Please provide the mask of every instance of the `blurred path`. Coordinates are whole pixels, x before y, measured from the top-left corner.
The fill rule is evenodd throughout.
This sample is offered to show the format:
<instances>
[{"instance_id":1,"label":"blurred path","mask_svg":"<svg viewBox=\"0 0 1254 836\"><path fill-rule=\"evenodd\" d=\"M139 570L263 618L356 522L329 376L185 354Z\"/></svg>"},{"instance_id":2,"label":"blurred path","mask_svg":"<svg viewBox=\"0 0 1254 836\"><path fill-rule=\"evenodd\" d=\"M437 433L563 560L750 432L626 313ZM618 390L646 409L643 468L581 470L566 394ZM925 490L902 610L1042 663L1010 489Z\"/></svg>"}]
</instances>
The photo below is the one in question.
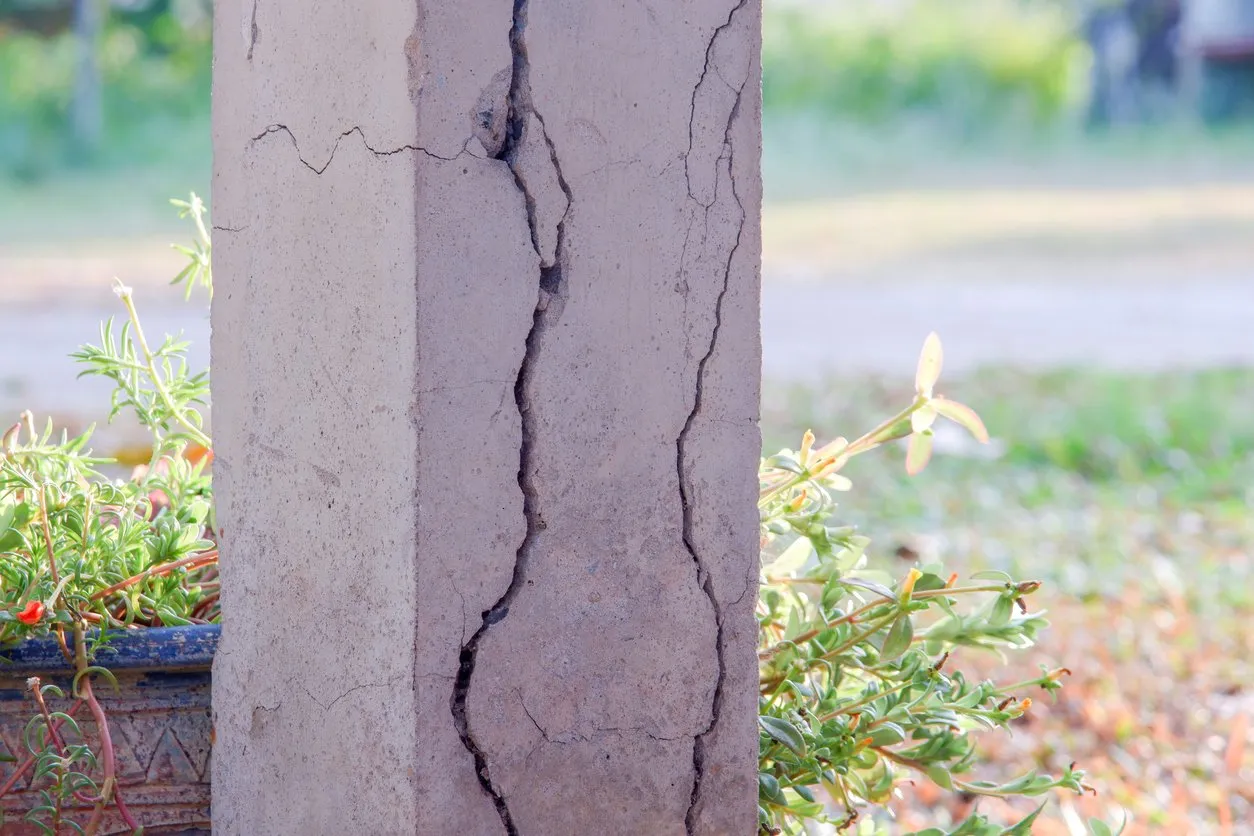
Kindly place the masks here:
<instances>
[{"instance_id":1,"label":"blurred path","mask_svg":"<svg viewBox=\"0 0 1254 836\"><path fill-rule=\"evenodd\" d=\"M959 253L935 250L876 260L846 244L841 258L811 257L790 264L768 256L762 306L765 377L777 380L820 381L839 374L883 374L908 379L925 335L935 329L944 338L949 375L997 364L1039 369L1075 365L1144 371L1254 364L1254 229L1243 222L1219 235L1196 237L1141 246L1069 255L1053 242ZM18 252L0 247L0 425L7 426L26 408L75 432L104 417L110 386L100 379L76 380L79 369L67 356L85 342L97 342L101 321L125 314L109 285L114 274L131 283L150 341L181 332L192 342L190 361L196 369L208 367L209 314L202 292L189 303L166 280L182 266L180 258L157 240L75 247L75 252ZM125 421L98 431L95 449L110 452L145 440L138 427ZM806 264L844 264L844 272L816 270ZM808 238L812 249L831 240L819 230ZM827 229L848 215L824 221ZM807 253L798 246L787 254Z\"/></svg>"},{"instance_id":2,"label":"blurred path","mask_svg":"<svg viewBox=\"0 0 1254 836\"><path fill-rule=\"evenodd\" d=\"M816 380L828 374L865 373L911 375L920 345L929 331L936 330L944 340L946 373L960 373L995 364L1037 368L1080 365L1123 370L1150 371L1254 364L1254 264L1247 274L1148 282L1069 279L1065 281L880 281L868 283L767 281L762 306L765 377L783 380Z\"/></svg>"},{"instance_id":3,"label":"blurred path","mask_svg":"<svg viewBox=\"0 0 1254 836\"><path fill-rule=\"evenodd\" d=\"M911 374L918 349L929 330L939 331L946 346L946 368L951 373L997 364L1036 368L1078 365L1145 371L1254 363L1254 181L1248 177L1174 178L1143 172L1139 180L1098 185L1104 178L1087 176L1070 185L1019 183L940 189L890 190L766 206L763 221L766 286L763 303L764 364L767 377L802 379L833 373Z\"/></svg>"},{"instance_id":4,"label":"blurred path","mask_svg":"<svg viewBox=\"0 0 1254 836\"><path fill-rule=\"evenodd\" d=\"M762 304L764 376L778 380L820 380L831 375L869 373L909 375L925 334L936 329L946 344L946 371L952 375L995 364L1037 369L1073 365L1144 371L1254 364L1254 269L1247 275L1151 282L1069 280L1064 282L927 280L862 283L797 281L767 277ZM84 342L98 342L101 321L124 313L107 284L101 281L66 298L16 292L12 283L0 280L0 412L5 418L28 407L76 427L107 402L109 384L99 379L75 380L79 368L66 356ZM156 281L136 283L136 298L150 341L182 332L192 343L190 358L194 369L208 366L209 322L202 297L185 304L180 292Z\"/></svg>"}]
</instances>

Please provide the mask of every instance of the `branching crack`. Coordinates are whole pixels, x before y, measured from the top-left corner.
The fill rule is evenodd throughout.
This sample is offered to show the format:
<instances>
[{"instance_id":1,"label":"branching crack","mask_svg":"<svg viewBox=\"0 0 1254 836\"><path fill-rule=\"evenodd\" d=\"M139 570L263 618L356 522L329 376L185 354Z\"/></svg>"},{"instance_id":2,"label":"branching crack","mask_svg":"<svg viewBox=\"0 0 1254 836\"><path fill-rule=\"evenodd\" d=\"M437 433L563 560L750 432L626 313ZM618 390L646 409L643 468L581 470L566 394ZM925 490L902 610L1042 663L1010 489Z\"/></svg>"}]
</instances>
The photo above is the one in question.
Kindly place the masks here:
<instances>
[{"instance_id":1,"label":"branching crack","mask_svg":"<svg viewBox=\"0 0 1254 836\"><path fill-rule=\"evenodd\" d=\"M697 102L698 95L712 67L712 60L715 47L722 33L731 26L738 12L746 6L748 0L739 0L736 6L731 9L725 22L715 29L705 51L703 69L692 92L690 110L688 151L685 160L685 173L689 196L696 199L692 189L691 168L691 157L695 142L695 129ZM736 107L739 103L740 91L737 91Z\"/></svg>"},{"instance_id":2,"label":"branching crack","mask_svg":"<svg viewBox=\"0 0 1254 836\"><path fill-rule=\"evenodd\" d=\"M462 744L472 756L481 786L492 799L507 836L517 836L518 831L504 794L492 779L486 755L473 734L468 717L467 705L483 638L490 629L508 617L510 607L523 585L530 557L545 526L540 510L533 454L536 429L530 394L542 337L558 307L549 304L564 293L563 269L566 223L573 205L573 194L563 174L554 144L532 100L525 33L529 0L514 0L509 38L512 60L510 84L507 98L508 114L504 142L495 158L506 163L524 200L532 245L540 261L536 303L525 343L524 355L514 382L514 398L521 425L518 482L522 497L526 531L516 553L510 585L492 607L482 613L482 624L461 648L458 673L449 705ZM558 183L568 202L557 227L557 242L552 263L546 264L540 248L536 196L531 194L519 169L519 155L532 117L542 133Z\"/></svg>"},{"instance_id":3,"label":"branching crack","mask_svg":"<svg viewBox=\"0 0 1254 836\"><path fill-rule=\"evenodd\" d=\"M305 159L300 150L296 137L286 125L273 124L257 135L252 137L252 142L258 142L270 134L283 133L287 135L296 149L298 158L303 165L318 175L322 175L331 165L342 140L353 134L359 135L365 148L376 156L392 156L406 151L419 152L431 158L443 161L452 161L461 157L464 151L452 157L443 157L417 145L405 145L392 149L377 149L371 146L361 127L355 126L343 132L337 137L326 162L320 166L316 166Z\"/></svg>"},{"instance_id":4,"label":"branching crack","mask_svg":"<svg viewBox=\"0 0 1254 836\"><path fill-rule=\"evenodd\" d=\"M691 836L696 832L698 809L705 774L706 738L718 725L722 710L726 672L723 611L714 589L713 580L696 547L693 532L692 501L686 462L688 439L696 420L702 409L706 368L716 349L722 324L724 300L729 290L733 261L739 249L747 216L736 189L734 155L731 131L738 115L746 81L738 88L725 125L722 151L715 165L726 163L732 197L740 213L735 241L729 251L724 267L722 284L715 303L714 322L709 343L698 364L693 406L678 437L676 444L677 473L682 510L682 536L684 545L696 567L698 583L710 602L716 620L716 648L718 671L712 702L711 717L707 726L693 738L693 780L688 810L685 817L686 832ZM702 81L710 68L710 56L719 33L729 26L737 10L746 5L743 0L729 15L728 22L718 29L708 48ZM708 223L708 212L717 201L717 173L715 196L706 210ZM694 89L694 115L696 94Z\"/></svg>"},{"instance_id":5,"label":"branching crack","mask_svg":"<svg viewBox=\"0 0 1254 836\"><path fill-rule=\"evenodd\" d=\"M520 691L518 693L519 702L525 715L539 733L544 741L551 742L548 734L532 714L528 708L524 700Z\"/></svg>"},{"instance_id":6,"label":"branching crack","mask_svg":"<svg viewBox=\"0 0 1254 836\"><path fill-rule=\"evenodd\" d=\"M396 680L383 683L364 683L353 686L325 703L317 697L308 688L304 688L306 695L316 704L325 711L329 711L340 701L357 691L368 688L386 688L391 687L396 684Z\"/></svg>"},{"instance_id":7,"label":"branching crack","mask_svg":"<svg viewBox=\"0 0 1254 836\"><path fill-rule=\"evenodd\" d=\"M659 742L674 742L687 737L668 737L657 734L650 729L641 727L595 727L586 732L568 732L554 736L544 729L528 707L520 691L515 690L524 714L546 743L557 745L570 745L595 740L598 735L640 735Z\"/></svg>"},{"instance_id":8,"label":"branching crack","mask_svg":"<svg viewBox=\"0 0 1254 836\"><path fill-rule=\"evenodd\" d=\"M540 286L543 291L556 295L561 287L561 267L564 253L563 248L565 240L566 224L574 203L573 192L563 172L554 143L548 132L542 116L533 104L531 111L540 127L559 186L566 200L566 206L562 216L557 225L557 238L554 261L551 265L542 265ZM533 245L536 237L533 231ZM536 228L532 220L532 230Z\"/></svg>"}]
</instances>

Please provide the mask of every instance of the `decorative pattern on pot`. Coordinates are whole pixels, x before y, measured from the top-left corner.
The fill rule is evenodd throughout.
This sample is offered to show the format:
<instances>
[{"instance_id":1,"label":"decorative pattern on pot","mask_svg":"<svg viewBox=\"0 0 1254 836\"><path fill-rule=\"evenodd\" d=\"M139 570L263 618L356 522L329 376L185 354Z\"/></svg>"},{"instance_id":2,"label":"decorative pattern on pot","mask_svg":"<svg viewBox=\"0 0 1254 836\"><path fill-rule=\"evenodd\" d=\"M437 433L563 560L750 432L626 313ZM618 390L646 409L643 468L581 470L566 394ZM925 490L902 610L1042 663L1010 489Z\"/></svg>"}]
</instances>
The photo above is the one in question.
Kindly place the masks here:
<instances>
[{"instance_id":1,"label":"decorative pattern on pot","mask_svg":"<svg viewBox=\"0 0 1254 836\"><path fill-rule=\"evenodd\" d=\"M115 691L105 677L97 677L96 691L107 713L118 767L119 784L128 810L144 827L145 834L208 834L210 825L210 771L212 734L210 668L221 629L216 625L171 628L153 628L115 635L108 646L100 650L95 661L115 675L119 688ZM43 781L30 785L31 769L14 778L29 753L22 739L34 705L26 682L32 675L60 686L68 696L52 709L68 711L74 701L69 695L72 674L53 637L27 641L3 651L0 667L0 787L13 786L3 797L4 836L39 834L39 829L22 821L25 812L40 804L38 791ZM75 716L89 745L98 752L99 739L89 713L81 710ZM106 835L131 833L111 806L99 832ZM76 812L90 809L85 803Z\"/></svg>"}]
</instances>

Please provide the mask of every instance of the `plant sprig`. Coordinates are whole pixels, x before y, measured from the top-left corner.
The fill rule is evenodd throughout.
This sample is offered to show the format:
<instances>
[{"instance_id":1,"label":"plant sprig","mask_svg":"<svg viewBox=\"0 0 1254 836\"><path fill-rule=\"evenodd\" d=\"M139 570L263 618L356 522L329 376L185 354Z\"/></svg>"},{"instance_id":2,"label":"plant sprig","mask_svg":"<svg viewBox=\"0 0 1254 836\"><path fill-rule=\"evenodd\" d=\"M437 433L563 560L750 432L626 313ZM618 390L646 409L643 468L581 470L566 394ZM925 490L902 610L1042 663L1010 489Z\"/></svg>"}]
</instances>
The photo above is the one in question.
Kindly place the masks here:
<instances>
[{"instance_id":1,"label":"plant sprig","mask_svg":"<svg viewBox=\"0 0 1254 836\"><path fill-rule=\"evenodd\" d=\"M930 460L933 426L938 416L953 420L984 443L989 433L973 409L934 393L942 365L941 341L934 333L926 340L916 372L914 397L906 407L852 442L839 438L817 449L813 433L806 432L798 451L785 450L761 462L759 505L764 568L759 605L760 725L759 832L801 834L806 822L822 822L847 830L860 820L859 833L878 832L871 812L883 806L905 781L922 777L946 790L979 796L1034 797L1058 789L1085 792L1084 773L1071 767L1058 776L1030 774L999 784L965 778L977 762L976 731L1007 728L1031 709L1033 694L1057 692L1064 670L1042 670L1040 677L1008 685L969 681L952 657L970 649L1004 652L1030 647L1047 622L1026 603L1041 583L992 573L962 584L938 565L915 566L901 579L871 568L865 553L870 541L850 527L831 524L837 508L835 495L853 486L840 472L852 458L897 440L907 439L907 472L918 474ZM1035 813L1005 831L976 814L952 834L1027 833Z\"/></svg>"},{"instance_id":2,"label":"plant sprig","mask_svg":"<svg viewBox=\"0 0 1254 836\"><path fill-rule=\"evenodd\" d=\"M148 342L130 289L117 282L115 288L127 317L116 336L112 319L102 325L100 345L85 345L71 357L84 365L83 375L98 375L113 381L110 419L128 408L153 437L150 461L126 481L101 475L112 461L92 456L87 447L91 430L76 438L54 433L51 422L41 434L28 411L0 437L0 645L51 634L73 668L72 705L66 713L54 710L50 701L66 698L57 686L32 680L29 690L36 709L24 735L28 757L0 788L0 796L12 791L27 771L39 800L24 818L43 832L97 834L110 807L136 832L143 830L128 811L119 788L107 714L94 692L94 680L113 676L91 661L116 632L151 626L205 624L220 619L212 489L208 471L212 444L199 409L209 398L208 373L191 373L185 355L188 342L168 336L155 348ZM178 279L211 287L208 232L203 221L203 206L193 194L191 203L175 202L194 218L200 241L192 248L180 248L191 260ZM86 706L95 727L95 748L84 737L74 716ZM73 813L85 810L86 822L76 821Z\"/></svg>"},{"instance_id":3,"label":"plant sprig","mask_svg":"<svg viewBox=\"0 0 1254 836\"><path fill-rule=\"evenodd\" d=\"M172 286L183 283L185 287L185 300L189 300L193 291L197 285L204 287L211 300L213 295L211 256L212 249L211 238L205 216L206 208L202 199L191 191L189 200L171 199L170 203L178 209L180 218L191 218L196 229L196 238L190 246L174 244L173 248L188 257L188 263L171 282Z\"/></svg>"}]
</instances>

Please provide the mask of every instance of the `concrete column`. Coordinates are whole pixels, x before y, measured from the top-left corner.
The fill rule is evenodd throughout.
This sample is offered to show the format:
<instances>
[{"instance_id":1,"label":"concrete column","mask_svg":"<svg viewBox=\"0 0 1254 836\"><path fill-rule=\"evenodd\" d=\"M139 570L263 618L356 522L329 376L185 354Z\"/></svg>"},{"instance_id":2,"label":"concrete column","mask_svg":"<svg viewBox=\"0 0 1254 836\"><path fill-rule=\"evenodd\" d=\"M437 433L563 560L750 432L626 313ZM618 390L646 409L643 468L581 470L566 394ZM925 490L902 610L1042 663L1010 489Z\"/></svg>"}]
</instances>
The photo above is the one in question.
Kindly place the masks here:
<instances>
[{"instance_id":1,"label":"concrete column","mask_svg":"<svg viewBox=\"0 0 1254 836\"><path fill-rule=\"evenodd\" d=\"M359 0L218 0L215 19L214 194L216 292L213 315L215 476L222 540L224 635L215 667L214 826L219 834L753 834L756 821L756 634L760 203L759 0L704 0L682 3L570 0Z\"/></svg>"}]
</instances>

